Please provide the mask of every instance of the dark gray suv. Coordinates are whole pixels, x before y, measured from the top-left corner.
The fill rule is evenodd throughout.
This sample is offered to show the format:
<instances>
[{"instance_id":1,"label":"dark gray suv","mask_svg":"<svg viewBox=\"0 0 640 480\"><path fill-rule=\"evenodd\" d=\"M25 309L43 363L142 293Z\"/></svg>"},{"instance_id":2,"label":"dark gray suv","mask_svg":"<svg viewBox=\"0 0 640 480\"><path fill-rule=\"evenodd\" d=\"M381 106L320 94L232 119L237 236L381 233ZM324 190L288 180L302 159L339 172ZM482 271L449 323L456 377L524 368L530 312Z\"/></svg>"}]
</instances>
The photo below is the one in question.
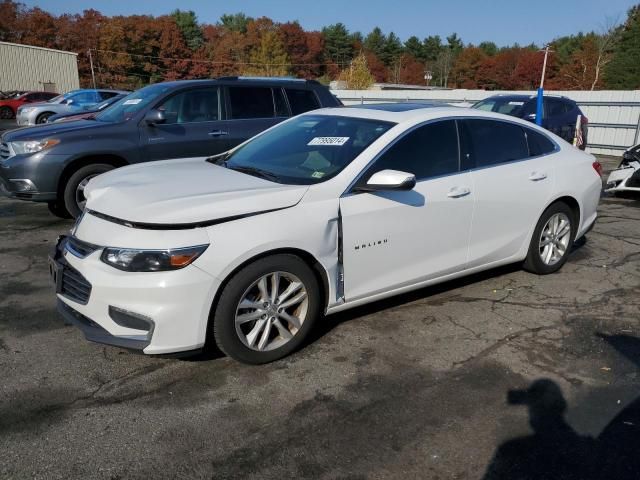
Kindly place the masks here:
<instances>
[{"instance_id":1,"label":"dark gray suv","mask_svg":"<svg viewBox=\"0 0 640 480\"><path fill-rule=\"evenodd\" d=\"M0 187L5 195L22 200L47 202L51 212L60 217L78 216L85 205L84 188L92 177L121 166L146 161L214 155L225 151L289 117L314 109L342 105L328 89L315 81L266 78L225 77L214 80L197 80L168 82L150 85L128 95L108 109L89 119L44 125L10 131L2 135L0 149Z\"/></svg>"}]
</instances>

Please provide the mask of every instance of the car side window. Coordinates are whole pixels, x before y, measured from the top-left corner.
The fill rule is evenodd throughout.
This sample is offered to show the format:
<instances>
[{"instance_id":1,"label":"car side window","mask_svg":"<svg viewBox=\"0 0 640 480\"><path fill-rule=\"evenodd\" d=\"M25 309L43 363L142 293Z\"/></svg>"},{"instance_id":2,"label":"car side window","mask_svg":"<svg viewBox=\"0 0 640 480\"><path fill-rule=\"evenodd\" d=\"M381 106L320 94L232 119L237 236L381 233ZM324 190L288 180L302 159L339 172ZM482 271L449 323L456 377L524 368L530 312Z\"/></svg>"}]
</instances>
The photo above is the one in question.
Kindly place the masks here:
<instances>
[{"instance_id":1,"label":"car side window","mask_svg":"<svg viewBox=\"0 0 640 480\"><path fill-rule=\"evenodd\" d=\"M554 117L563 115L569 111L567 103L561 100L552 98L544 99L545 107L545 115L548 117Z\"/></svg>"},{"instance_id":2,"label":"car side window","mask_svg":"<svg viewBox=\"0 0 640 480\"><path fill-rule=\"evenodd\" d=\"M528 158L529 152L523 128L516 124L500 121L480 119L468 119L461 121L464 139L462 143L463 147L462 151L463 167L467 168L492 166L511 161Z\"/></svg>"},{"instance_id":3,"label":"car side window","mask_svg":"<svg viewBox=\"0 0 640 480\"><path fill-rule=\"evenodd\" d=\"M293 116L296 115L320 108L320 105L314 92L309 90L288 88L285 90Z\"/></svg>"},{"instance_id":4,"label":"car side window","mask_svg":"<svg viewBox=\"0 0 640 480\"><path fill-rule=\"evenodd\" d=\"M418 180L459 172L459 155L456 123L453 119L428 124L417 128L395 142L374 164L363 177L366 181L373 174L386 169L392 169L414 174Z\"/></svg>"},{"instance_id":5,"label":"car side window","mask_svg":"<svg viewBox=\"0 0 640 480\"><path fill-rule=\"evenodd\" d=\"M72 100L72 104L79 105L85 105L99 103L100 99L98 92L92 91L86 91L84 92L80 92L71 96L70 96L68 100Z\"/></svg>"},{"instance_id":6,"label":"car side window","mask_svg":"<svg viewBox=\"0 0 640 480\"><path fill-rule=\"evenodd\" d=\"M230 104L230 118L235 119L270 118L274 117L274 99L271 87L240 87L232 86L228 88Z\"/></svg>"},{"instance_id":7,"label":"car side window","mask_svg":"<svg viewBox=\"0 0 640 480\"><path fill-rule=\"evenodd\" d=\"M530 156L537 156L547 154L553 152L555 149L555 144L546 136L532 129L525 128L525 133L528 145L529 151Z\"/></svg>"},{"instance_id":8,"label":"car side window","mask_svg":"<svg viewBox=\"0 0 640 480\"><path fill-rule=\"evenodd\" d=\"M100 94L101 100L106 100L115 96L119 93L115 92L111 92L101 91Z\"/></svg>"},{"instance_id":9,"label":"car side window","mask_svg":"<svg viewBox=\"0 0 640 480\"><path fill-rule=\"evenodd\" d=\"M158 109L164 111L166 119L165 124L174 124L193 123L215 121L219 119L218 110L218 87L212 87L210 88L203 88L184 91L173 96L166 100Z\"/></svg>"}]
</instances>

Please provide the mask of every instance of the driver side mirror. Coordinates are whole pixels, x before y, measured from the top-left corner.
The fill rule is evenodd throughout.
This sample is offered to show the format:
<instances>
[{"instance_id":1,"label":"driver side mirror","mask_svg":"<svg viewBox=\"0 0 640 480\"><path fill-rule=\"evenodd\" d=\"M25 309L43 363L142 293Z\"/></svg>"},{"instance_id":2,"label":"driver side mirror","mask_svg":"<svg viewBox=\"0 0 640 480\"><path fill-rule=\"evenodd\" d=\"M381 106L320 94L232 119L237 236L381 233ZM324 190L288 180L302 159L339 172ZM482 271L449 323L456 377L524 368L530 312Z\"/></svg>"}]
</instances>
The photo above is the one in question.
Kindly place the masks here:
<instances>
[{"instance_id":1,"label":"driver side mirror","mask_svg":"<svg viewBox=\"0 0 640 480\"><path fill-rule=\"evenodd\" d=\"M144 120L147 124L151 126L159 124L162 124L166 122L166 117L164 111L156 109L153 109L148 111L144 118Z\"/></svg>"},{"instance_id":2,"label":"driver side mirror","mask_svg":"<svg viewBox=\"0 0 640 480\"><path fill-rule=\"evenodd\" d=\"M358 186L353 190L363 192L386 191L408 191L413 189L416 184L416 179L414 174L390 169L386 169L373 174L365 184Z\"/></svg>"}]
</instances>

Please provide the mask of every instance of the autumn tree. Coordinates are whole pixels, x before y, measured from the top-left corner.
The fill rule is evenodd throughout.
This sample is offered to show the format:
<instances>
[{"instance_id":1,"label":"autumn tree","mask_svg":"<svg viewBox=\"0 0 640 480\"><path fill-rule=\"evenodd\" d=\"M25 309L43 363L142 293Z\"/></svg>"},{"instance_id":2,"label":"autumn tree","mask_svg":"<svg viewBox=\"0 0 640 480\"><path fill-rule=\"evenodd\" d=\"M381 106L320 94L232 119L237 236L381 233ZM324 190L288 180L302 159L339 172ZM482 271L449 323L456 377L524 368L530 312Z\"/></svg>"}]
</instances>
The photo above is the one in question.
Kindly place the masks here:
<instances>
[{"instance_id":1,"label":"autumn tree","mask_svg":"<svg viewBox=\"0 0 640 480\"><path fill-rule=\"evenodd\" d=\"M268 76L285 76L288 72L288 58L287 53L276 31L273 29L262 31L259 44L252 49L250 55L250 66L246 69L245 73L249 75Z\"/></svg>"},{"instance_id":2,"label":"autumn tree","mask_svg":"<svg viewBox=\"0 0 640 480\"><path fill-rule=\"evenodd\" d=\"M463 49L456 59L452 69L452 78L457 87L462 88L478 88L478 71L488 56L482 48L471 46Z\"/></svg>"},{"instance_id":3,"label":"autumn tree","mask_svg":"<svg viewBox=\"0 0 640 480\"><path fill-rule=\"evenodd\" d=\"M299 78L318 77L324 73L322 66L323 60L324 38L320 32L306 32L298 22L287 22L278 26L278 32L284 48L288 55L291 63L291 73Z\"/></svg>"},{"instance_id":4,"label":"autumn tree","mask_svg":"<svg viewBox=\"0 0 640 480\"><path fill-rule=\"evenodd\" d=\"M339 80L345 82L348 89L361 90L367 89L374 83L374 79L368 67L367 61L364 52L360 52L358 56L354 58L350 65L340 73Z\"/></svg>"}]
</instances>

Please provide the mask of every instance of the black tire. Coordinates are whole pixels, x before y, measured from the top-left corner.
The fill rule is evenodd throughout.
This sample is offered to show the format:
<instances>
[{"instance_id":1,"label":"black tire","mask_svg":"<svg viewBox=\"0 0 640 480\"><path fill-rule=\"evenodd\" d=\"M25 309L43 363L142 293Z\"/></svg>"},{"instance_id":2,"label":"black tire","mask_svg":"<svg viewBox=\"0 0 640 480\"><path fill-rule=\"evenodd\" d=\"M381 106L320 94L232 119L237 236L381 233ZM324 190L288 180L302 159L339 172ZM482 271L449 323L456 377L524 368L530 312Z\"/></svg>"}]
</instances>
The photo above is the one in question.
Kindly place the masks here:
<instances>
[{"instance_id":1,"label":"black tire","mask_svg":"<svg viewBox=\"0 0 640 480\"><path fill-rule=\"evenodd\" d=\"M47 122L48 118L55 114L52 112L44 112L37 116L36 120L36 124L43 124Z\"/></svg>"},{"instance_id":2,"label":"black tire","mask_svg":"<svg viewBox=\"0 0 640 480\"><path fill-rule=\"evenodd\" d=\"M577 220L573 211L566 203L560 201L549 206L541 216L534 230L530 244L528 254L522 268L528 271L540 275L545 275L557 272L566 262L573 246L576 234ZM543 229L551 217L559 213L561 213L567 216L570 222L570 235L568 245L562 257L555 263L551 265L546 264L541 257L540 250L540 242Z\"/></svg>"},{"instance_id":3,"label":"black tire","mask_svg":"<svg viewBox=\"0 0 640 480\"><path fill-rule=\"evenodd\" d=\"M107 164L91 164L80 168L75 172L74 172L63 187L64 188L63 193L64 205L67 211L76 219L81 213L83 209L83 205L79 203L79 201L76 196L77 191L81 183L86 179L93 177L111 170L115 168L113 165Z\"/></svg>"},{"instance_id":4,"label":"black tire","mask_svg":"<svg viewBox=\"0 0 640 480\"><path fill-rule=\"evenodd\" d=\"M319 283L312 269L301 259L295 255L285 254L278 254L257 260L238 271L225 286L220 296L211 322L209 332L222 352L234 359L243 363L252 364L262 364L274 361L288 355L298 349L307 338L315 323L321 314L321 297ZM301 281L307 292L308 305L305 318L300 328L288 342L281 346L272 350L260 351L250 348L243 343L236 331L235 323L236 309L248 288L261 277L274 272L282 272L294 275Z\"/></svg>"},{"instance_id":5,"label":"black tire","mask_svg":"<svg viewBox=\"0 0 640 480\"><path fill-rule=\"evenodd\" d=\"M13 111L10 107L6 106L2 106L1 108L0 106L0 119L6 120L7 119L12 119L16 116L15 115Z\"/></svg>"},{"instance_id":6,"label":"black tire","mask_svg":"<svg viewBox=\"0 0 640 480\"><path fill-rule=\"evenodd\" d=\"M48 208L51 213L56 216L63 219L69 219L73 218L66 208L62 202L57 201L48 202Z\"/></svg>"}]
</instances>

